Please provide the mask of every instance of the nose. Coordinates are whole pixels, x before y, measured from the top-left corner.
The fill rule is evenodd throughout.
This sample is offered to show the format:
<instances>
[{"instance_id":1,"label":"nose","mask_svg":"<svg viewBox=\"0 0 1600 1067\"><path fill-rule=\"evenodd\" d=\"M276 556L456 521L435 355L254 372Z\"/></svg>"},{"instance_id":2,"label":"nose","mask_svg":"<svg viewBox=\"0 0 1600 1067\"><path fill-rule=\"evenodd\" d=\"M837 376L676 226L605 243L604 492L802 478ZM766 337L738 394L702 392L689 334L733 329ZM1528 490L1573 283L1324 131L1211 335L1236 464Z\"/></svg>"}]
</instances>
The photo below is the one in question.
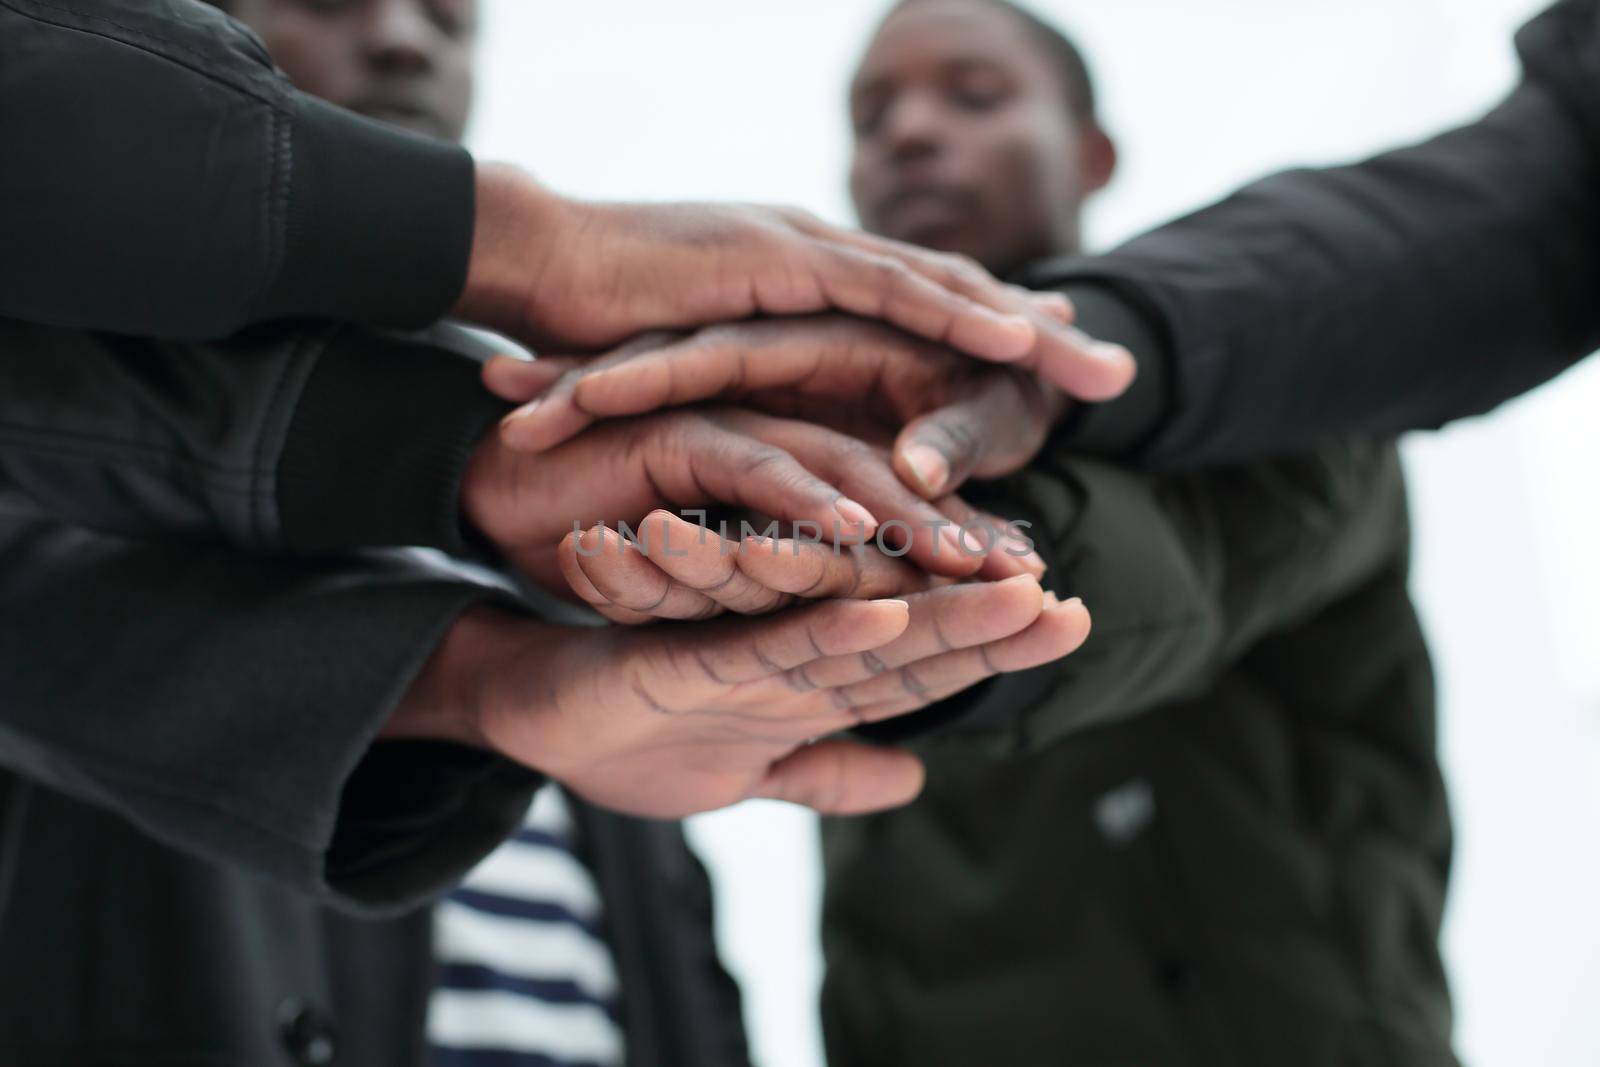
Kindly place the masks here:
<instances>
[{"instance_id":1,"label":"nose","mask_svg":"<svg viewBox=\"0 0 1600 1067\"><path fill-rule=\"evenodd\" d=\"M425 73L431 69L438 30L423 7L423 0L377 0L369 9L364 48L369 62L388 73Z\"/></svg>"},{"instance_id":2,"label":"nose","mask_svg":"<svg viewBox=\"0 0 1600 1067\"><path fill-rule=\"evenodd\" d=\"M905 93L896 101L885 118L885 144L891 156L898 160L910 160L937 153L942 146L942 125L938 103L927 93Z\"/></svg>"}]
</instances>

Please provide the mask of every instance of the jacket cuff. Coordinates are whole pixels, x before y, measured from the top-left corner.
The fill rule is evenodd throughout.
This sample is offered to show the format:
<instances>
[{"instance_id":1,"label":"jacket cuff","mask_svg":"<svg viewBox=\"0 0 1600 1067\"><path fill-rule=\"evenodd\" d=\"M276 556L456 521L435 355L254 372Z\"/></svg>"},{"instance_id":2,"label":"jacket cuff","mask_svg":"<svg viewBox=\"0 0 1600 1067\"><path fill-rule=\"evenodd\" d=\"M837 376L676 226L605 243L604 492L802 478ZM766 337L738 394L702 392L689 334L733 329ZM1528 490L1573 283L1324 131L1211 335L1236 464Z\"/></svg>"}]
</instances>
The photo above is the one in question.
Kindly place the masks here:
<instances>
[{"instance_id":1,"label":"jacket cuff","mask_svg":"<svg viewBox=\"0 0 1600 1067\"><path fill-rule=\"evenodd\" d=\"M1137 454L1157 433L1171 411L1169 349L1147 318L1111 289L1092 283L1069 283L1062 289L1077 309L1076 326L1097 339L1123 345L1134 354L1139 370L1134 382L1124 394L1108 402L1076 404L1058 438L1079 452L1124 458Z\"/></svg>"},{"instance_id":2,"label":"jacket cuff","mask_svg":"<svg viewBox=\"0 0 1600 1067\"><path fill-rule=\"evenodd\" d=\"M339 819L325 857L324 880L339 902L362 911L399 912L428 902L446 890L519 829L535 791L546 782L545 776L493 753L430 741L383 741L375 742L347 781L341 796Z\"/></svg>"},{"instance_id":3,"label":"jacket cuff","mask_svg":"<svg viewBox=\"0 0 1600 1067\"><path fill-rule=\"evenodd\" d=\"M458 146L393 129L298 92L291 97L291 167L284 253L251 319L322 318L404 329L421 328L448 313L465 287L474 227L475 177L472 156Z\"/></svg>"},{"instance_id":4,"label":"jacket cuff","mask_svg":"<svg viewBox=\"0 0 1600 1067\"><path fill-rule=\"evenodd\" d=\"M479 364L472 358L435 346L348 329L335 334L321 354L296 405L279 461L275 486L283 541L288 551L302 553L333 552L365 547L427 546L459 555L465 548L459 502L462 479L473 450L511 406L484 390L479 378Z\"/></svg>"},{"instance_id":5,"label":"jacket cuff","mask_svg":"<svg viewBox=\"0 0 1600 1067\"><path fill-rule=\"evenodd\" d=\"M1028 288L1060 290L1074 302L1077 327L1097 339L1123 345L1135 356L1139 373L1128 390L1117 399L1097 404L1077 403L1058 429L1054 439L1077 452L1130 459L1158 434L1174 409L1171 341L1161 313L1126 286L1097 274L1093 259L1072 258L1044 262L1025 269L1017 280Z\"/></svg>"}]
</instances>

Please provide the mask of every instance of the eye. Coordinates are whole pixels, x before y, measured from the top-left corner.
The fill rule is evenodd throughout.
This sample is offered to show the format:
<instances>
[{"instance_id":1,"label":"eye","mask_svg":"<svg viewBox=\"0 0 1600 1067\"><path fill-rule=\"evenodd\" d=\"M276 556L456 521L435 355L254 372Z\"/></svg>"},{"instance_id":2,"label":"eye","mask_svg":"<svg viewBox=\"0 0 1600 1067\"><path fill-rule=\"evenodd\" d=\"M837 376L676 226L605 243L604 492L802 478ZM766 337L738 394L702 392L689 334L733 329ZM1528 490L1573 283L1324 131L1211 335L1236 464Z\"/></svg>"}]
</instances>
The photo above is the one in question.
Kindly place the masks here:
<instances>
[{"instance_id":1,"label":"eye","mask_svg":"<svg viewBox=\"0 0 1600 1067\"><path fill-rule=\"evenodd\" d=\"M983 112L992 110L1004 102L1006 94L989 90L957 89L950 94L952 101L964 110Z\"/></svg>"},{"instance_id":2,"label":"eye","mask_svg":"<svg viewBox=\"0 0 1600 1067\"><path fill-rule=\"evenodd\" d=\"M867 138L875 135L881 127L890 103L885 94L875 94L871 96L859 98L852 103L851 112L851 119L854 132L857 138Z\"/></svg>"},{"instance_id":3,"label":"eye","mask_svg":"<svg viewBox=\"0 0 1600 1067\"><path fill-rule=\"evenodd\" d=\"M428 7L430 16L435 24L444 35L452 39L461 38L474 30L474 5L468 0L430 0Z\"/></svg>"},{"instance_id":4,"label":"eye","mask_svg":"<svg viewBox=\"0 0 1600 1067\"><path fill-rule=\"evenodd\" d=\"M1004 104L1013 94L1011 82L1005 74L997 69L985 67L981 68L969 68L960 72L947 86L946 97L956 106L966 111L983 112L992 110Z\"/></svg>"}]
</instances>

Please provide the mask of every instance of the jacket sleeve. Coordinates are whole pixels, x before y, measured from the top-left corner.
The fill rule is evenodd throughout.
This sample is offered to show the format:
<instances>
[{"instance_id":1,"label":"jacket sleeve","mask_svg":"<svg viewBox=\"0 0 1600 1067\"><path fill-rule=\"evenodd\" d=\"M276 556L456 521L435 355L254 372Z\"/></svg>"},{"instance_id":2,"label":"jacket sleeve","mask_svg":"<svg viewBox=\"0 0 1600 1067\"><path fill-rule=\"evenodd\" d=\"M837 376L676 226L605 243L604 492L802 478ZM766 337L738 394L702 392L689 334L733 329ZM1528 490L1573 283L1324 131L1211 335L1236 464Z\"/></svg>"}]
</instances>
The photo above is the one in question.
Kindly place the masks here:
<instances>
[{"instance_id":1,"label":"jacket sleeve","mask_svg":"<svg viewBox=\"0 0 1600 1067\"><path fill-rule=\"evenodd\" d=\"M1480 413L1545 381L1600 346L1600 1L1562 0L1526 26L1517 38L1525 79L1506 101L1477 123L1354 166L1279 174L1097 259L1051 264L1031 273L1032 283L1064 286L1100 306L1108 297L1124 307L1108 324L1096 310L1083 319L1084 328L1127 340L1129 315L1138 320L1136 349L1147 372L1126 399L1089 410L1078 426L1080 446L1170 467L1232 461L1311 447L1347 435L1386 436Z\"/></svg>"},{"instance_id":2,"label":"jacket sleeve","mask_svg":"<svg viewBox=\"0 0 1600 1067\"><path fill-rule=\"evenodd\" d=\"M1095 461L1053 455L1027 471L984 488L983 503L992 512L1030 521L1033 541L1050 566L1047 583L1060 597L1081 596L1094 617L1092 634L1080 651L1044 668L1000 677L929 712L893 721L879 737L927 735L930 742L976 745L997 754L1043 748L1084 730L1125 719L1201 691L1260 640L1306 619L1406 557L1409 532L1402 472L1393 446L1361 443L1241 467L1153 477Z\"/></svg>"},{"instance_id":3,"label":"jacket sleeve","mask_svg":"<svg viewBox=\"0 0 1600 1067\"><path fill-rule=\"evenodd\" d=\"M198 0L0 0L0 305L0 315L46 324L181 339L218 338L257 322L304 315L401 328L417 328L445 314L464 286L472 236L474 172L471 156L458 147L389 129L295 91L248 29Z\"/></svg>"},{"instance_id":4,"label":"jacket sleeve","mask_svg":"<svg viewBox=\"0 0 1600 1067\"><path fill-rule=\"evenodd\" d=\"M225 342L191 344L58 329L0 318L0 497L16 496L43 512L99 530L134 537L220 541L255 553L304 553L376 546L423 545L457 552L461 547L460 482L472 450L508 407L481 388L473 337L440 329L427 339L383 335L355 327L279 325L255 328Z\"/></svg>"},{"instance_id":5,"label":"jacket sleeve","mask_svg":"<svg viewBox=\"0 0 1600 1067\"><path fill-rule=\"evenodd\" d=\"M486 753L441 744L376 742L374 737L456 616L472 603L513 601L496 590L406 554L308 562L252 559L223 548L140 544L0 509L0 762L37 783L112 811L174 848L283 880L346 908L377 912L399 911L443 891L516 828L539 776Z\"/></svg>"}]
</instances>

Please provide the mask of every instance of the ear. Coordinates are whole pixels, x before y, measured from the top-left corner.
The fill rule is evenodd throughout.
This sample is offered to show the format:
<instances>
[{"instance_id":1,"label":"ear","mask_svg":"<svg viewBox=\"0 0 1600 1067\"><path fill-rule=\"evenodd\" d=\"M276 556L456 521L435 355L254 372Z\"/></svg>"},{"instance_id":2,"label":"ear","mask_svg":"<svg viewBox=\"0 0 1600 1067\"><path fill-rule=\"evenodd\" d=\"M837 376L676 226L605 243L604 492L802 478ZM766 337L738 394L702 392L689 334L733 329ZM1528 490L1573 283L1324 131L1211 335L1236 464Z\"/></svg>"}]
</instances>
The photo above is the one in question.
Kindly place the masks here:
<instances>
[{"instance_id":1,"label":"ear","mask_svg":"<svg viewBox=\"0 0 1600 1067\"><path fill-rule=\"evenodd\" d=\"M1083 181L1083 191L1086 195L1099 191L1109 184L1117 168L1118 152L1115 143L1107 133L1096 124L1083 130L1079 158Z\"/></svg>"}]
</instances>

